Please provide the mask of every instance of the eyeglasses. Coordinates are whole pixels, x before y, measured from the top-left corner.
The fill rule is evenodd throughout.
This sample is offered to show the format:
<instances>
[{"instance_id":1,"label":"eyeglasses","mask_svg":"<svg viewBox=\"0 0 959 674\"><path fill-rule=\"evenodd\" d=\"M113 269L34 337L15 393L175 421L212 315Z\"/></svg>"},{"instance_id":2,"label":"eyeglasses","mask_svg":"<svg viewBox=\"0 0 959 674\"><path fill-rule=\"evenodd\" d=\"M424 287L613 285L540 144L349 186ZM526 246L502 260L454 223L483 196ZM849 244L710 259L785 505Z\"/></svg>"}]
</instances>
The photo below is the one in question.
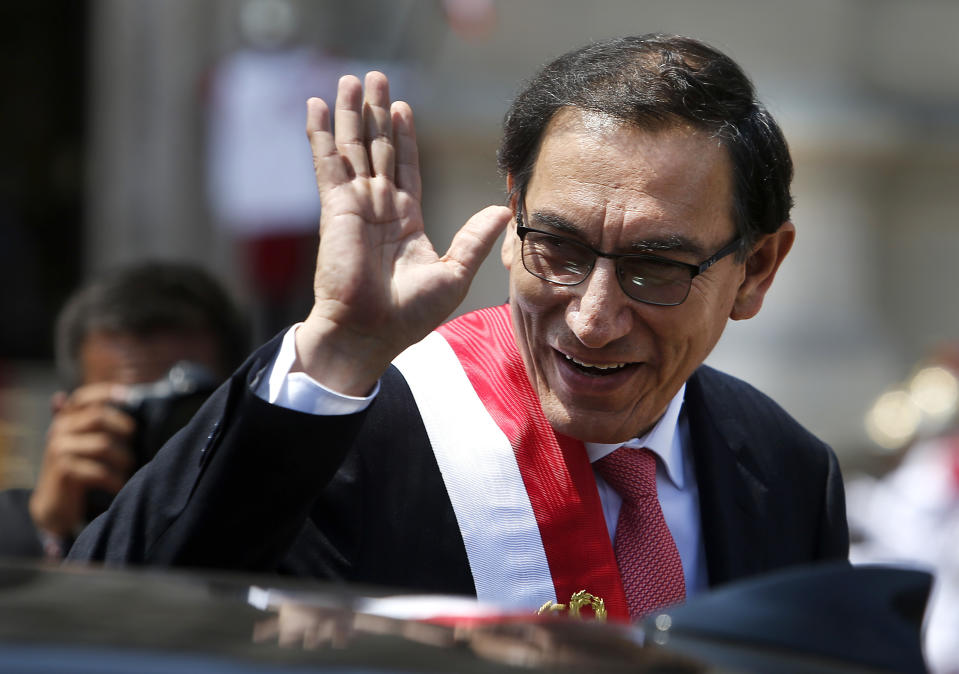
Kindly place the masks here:
<instances>
[{"instance_id":1,"label":"eyeglasses","mask_svg":"<svg viewBox=\"0 0 959 674\"><path fill-rule=\"evenodd\" d=\"M578 241L525 226L523 209L524 201L521 197L516 215L518 235L522 243L522 259L525 268L536 277L556 285L573 286L583 283L595 266L597 256L614 260L618 282L627 296L640 302L660 306L675 306L683 303L687 297L694 277L704 272L721 259L740 249L743 240L740 236L698 265L680 262L650 254L616 254L604 253Z\"/></svg>"}]
</instances>

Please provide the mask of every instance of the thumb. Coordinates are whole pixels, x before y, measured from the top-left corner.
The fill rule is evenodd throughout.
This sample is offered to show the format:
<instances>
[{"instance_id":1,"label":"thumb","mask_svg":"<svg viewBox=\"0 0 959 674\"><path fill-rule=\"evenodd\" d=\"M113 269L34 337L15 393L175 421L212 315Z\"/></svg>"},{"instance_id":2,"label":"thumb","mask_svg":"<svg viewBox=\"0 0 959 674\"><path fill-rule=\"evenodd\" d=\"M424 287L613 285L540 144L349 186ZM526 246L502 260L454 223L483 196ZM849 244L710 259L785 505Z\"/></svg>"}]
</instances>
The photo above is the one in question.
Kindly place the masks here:
<instances>
[{"instance_id":1,"label":"thumb","mask_svg":"<svg viewBox=\"0 0 959 674\"><path fill-rule=\"evenodd\" d=\"M472 216L454 237L448 250L443 258L443 262L454 262L462 267L466 280L473 279L483 261L488 255L497 238L512 218L512 210L502 206L489 206Z\"/></svg>"},{"instance_id":2,"label":"thumb","mask_svg":"<svg viewBox=\"0 0 959 674\"><path fill-rule=\"evenodd\" d=\"M69 395L66 391L60 390L52 394L50 401L50 407L52 415L57 415L62 410L65 405Z\"/></svg>"}]
</instances>

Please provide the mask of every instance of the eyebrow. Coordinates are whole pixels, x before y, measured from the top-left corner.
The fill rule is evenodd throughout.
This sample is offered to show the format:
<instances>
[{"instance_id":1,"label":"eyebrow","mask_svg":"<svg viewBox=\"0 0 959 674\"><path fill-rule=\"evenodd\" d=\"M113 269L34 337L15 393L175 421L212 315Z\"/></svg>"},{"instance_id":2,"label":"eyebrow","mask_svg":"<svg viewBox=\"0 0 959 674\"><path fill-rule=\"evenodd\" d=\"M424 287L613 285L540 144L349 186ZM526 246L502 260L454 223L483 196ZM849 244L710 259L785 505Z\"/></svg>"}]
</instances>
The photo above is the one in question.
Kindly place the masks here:
<instances>
[{"instance_id":1,"label":"eyebrow","mask_svg":"<svg viewBox=\"0 0 959 674\"><path fill-rule=\"evenodd\" d=\"M640 253L653 251L660 252L681 252L688 253L694 256L704 256L710 254L701 245L683 236L675 234L671 234L661 237L642 239L631 243L630 248L635 252ZM593 247L583 236L583 227L556 213L540 211L529 212L524 208L524 212L529 223L535 222L538 226L544 226L568 234Z\"/></svg>"}]
</instances>

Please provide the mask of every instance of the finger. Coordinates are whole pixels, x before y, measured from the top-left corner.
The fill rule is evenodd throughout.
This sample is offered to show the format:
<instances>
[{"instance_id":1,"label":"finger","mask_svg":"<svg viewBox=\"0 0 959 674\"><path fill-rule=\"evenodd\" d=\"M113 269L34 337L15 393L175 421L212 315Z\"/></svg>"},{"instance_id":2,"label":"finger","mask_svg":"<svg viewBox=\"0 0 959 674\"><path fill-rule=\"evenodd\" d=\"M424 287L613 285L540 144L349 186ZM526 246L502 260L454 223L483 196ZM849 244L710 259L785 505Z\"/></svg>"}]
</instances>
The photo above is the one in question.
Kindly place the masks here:
<instances>
[{"instance_id":1,"label":"finger","mask_svg":"<svg viewBox=\"0 0 959 674\"><path fill-rule=\"evenodd\" d=\"M280 620L276 615L271 617L255 622L253 626L253 633L252 638L254 643L263 643L277 638L280 632L279 628Z\"/></svg>"},{"instance_id":2,"label":"finger","mask_svg":"<svg viewBox=\"0 0 959 674\"><path fill-rule=\"evenodd\" d=\"M337 97L334 114L334 138L337 151L348 163L353 175L365 177L370 176L370 171L364 137L362 114L362 86L356 76L348 75L339 80Z\"/></svg>"},{"instance_id":3,"label":"finger","mask_svg":"<svg viewBox=\"0 0 959 674\"><path fill-rule=\"evenodd\" d=\"M62 412L55 418L50 431L51 436L67 436L80 433L95 431L104 432L120 440L126 440L133 436L136 429L136 421L131 415L118 407L113 403L100 403L79 408L75 408Z\"/></svg>"},{"instance_id":4,"label":"finger","mask_svg":"<svg viewBox=\"0 0 959 674\"><path fill-rule=\"evenodd\" d=\"M396 102L392 104L391 113L393 128L393 143L395 150L395 183L398 188L407 192L419 202L421 195L421 177L418 158L418 151L412 111L409 105L404 102Z\"/></svg>"},{"instance_id":5,"label":"finger","mask_svg":"<svg viewBox=\"0 0 959 674\"><path fill-rule=\"evenodd\" d=\"M322 647L330 643L335 629L335 618L325 618L317 621L312 625L303 631L303 645L305 649L312 650Z\"/></svg>"},{"instance_id":6,"label":"finger","mask_svg":"<svg viewBox=\"0 0 959 674\"><path fill-rule=\"evenodd\" d=\"M108 404L121 404L126 400L128 393L127 387L113 383L97 383L80 387L72 392L61 405L61 411L72 411L84 407Z\"/></svg>"},{"instance_id":7,"label":"finger","mask_svg":"<svg viewBox=\"0 0 959 674\"><path fill-rule=\"evenodd\" d=\"M98 433L89 433L74 436L57 446L55 450L59 460L64 462L64 466L70 466L72 461L79 459L98 463L119 474L125 476L131 474L134 464L133 454L125 444L116 442L114 438L106 434Z\"/></svg>"},{"instance_id":8,"label":"finger","mask_svg":"<svg viewBox=\"0 0 959 674\"><path fill-rule=\"evenodd\" d=\"M392 138L389 85L388 80L383 73L371 71L365 77L363 115L365 138L369 151L372 175L384 177L392 181L394 174L394 150Z\"/></svg>"},{"instance_id":9,"label":"finger","mask_svg":"<svg viewBox=\"0 0 959 674\"><path fill-rule=\"evenodd\" d=\"M50 404L51 413L55 415L61 411L65 406L69 398L69 394L65 391L60 390L51 395Z\"/></svg>"},{"instance_id":10,"label":"finger","mask_svg":"<svg viewBox=\"0 0 959 674\"><path fill-rule=\"evenodd\" d=\"M337 620L334 625L331 637L331 647L339 649L344 648L348 646L354 631L350 625L341 620Z\"/></svg>"},{"instance_id":11,"label":"finger","mask_svg":"<svg viewBox=\"0 0 959 674\"><path fill-rule=\"evenodd\" d=\"M118 472L103 463L83 458L75 458L71 463L67 471L67 475L71 484L88 489L102 489L113 494L119 492L127 481L127 474Z\"/></svg>"},{"instance_id":12,"label":"finger","mask_svg":"<svg viewBox=\"0 0 959 674\"><path fill-rule=\"evenodd\" d=\"M313 97L307 101L307 113L306 132L310 143L318 189L321 194L335 186L347 182L350 178L344 159L339 154L336 147L330 122L330 113L326 102L321 99Z\"/></svg>"},{"instance_id":13,"label":"finger","mask_svg":"<svg viewBox=\"0 0 959 674\"><path fill-rule=\"evenodd\" d=\"M461 269L466 281L472 280L483 261L489 253L498 236L503 230L512 217L512 210L501 206L489 206L471 217L453 238L449 249L443 258L444 262L457 264Z\"/></svg>"}]
</instances>

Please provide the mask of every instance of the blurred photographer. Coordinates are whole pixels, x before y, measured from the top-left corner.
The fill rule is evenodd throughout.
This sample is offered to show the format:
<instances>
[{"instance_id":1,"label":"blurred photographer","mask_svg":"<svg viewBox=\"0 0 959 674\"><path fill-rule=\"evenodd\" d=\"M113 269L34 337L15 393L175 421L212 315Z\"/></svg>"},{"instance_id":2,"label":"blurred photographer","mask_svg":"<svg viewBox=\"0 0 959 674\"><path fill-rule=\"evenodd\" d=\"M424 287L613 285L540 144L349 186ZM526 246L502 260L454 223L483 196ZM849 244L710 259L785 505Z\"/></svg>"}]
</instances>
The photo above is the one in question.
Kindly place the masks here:
<instances>
[{"instance_id":1,"label":"blurred photographer","mask_svg":"<svg viewBox=\"0 0 959 674\"><path fill-rule=\"evenodd\" d=\"M247 350L246 330L230 297L207 273L193 266L173 263L147 263L124 269L79 290L68 300L57 319L55 341L57 369L65 389L54 394L51 403L53 413L37 483L33 490L17 489L0 492L0 556L62 558L76 532L104 509L132 474L152 457L161 444L192 416L203 400L241 361Z\"/></svg>"}]
</instances>

